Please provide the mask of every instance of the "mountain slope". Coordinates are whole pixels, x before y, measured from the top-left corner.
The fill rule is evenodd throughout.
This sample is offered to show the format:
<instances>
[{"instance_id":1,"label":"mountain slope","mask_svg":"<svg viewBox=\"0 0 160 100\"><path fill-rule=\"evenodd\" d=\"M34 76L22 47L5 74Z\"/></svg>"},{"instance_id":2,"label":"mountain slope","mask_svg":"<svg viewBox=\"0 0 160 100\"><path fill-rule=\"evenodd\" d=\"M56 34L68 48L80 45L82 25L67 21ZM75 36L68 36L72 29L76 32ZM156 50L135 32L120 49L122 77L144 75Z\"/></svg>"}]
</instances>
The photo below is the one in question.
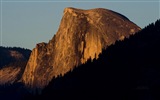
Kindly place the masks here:
<instances>
[{"instance_id":1,"label":"mountain slope","mask_svg":"<svg viewBox=\"0 0 160 100\"><path fill-rule=\"evenodd\" d=\"M134 35L129 38L121 42L116 42L115 45L110 46L102 52L97 60L94 59L93 61L90 60L83 64L77 68L75 68L72 72L68 72L65 76L56 78L52 80L48 86L44 89L41 95L37 95L35 99L45 99L50 97L57 100L62 99L66 99L73 100L77 98L81 100L86 99L95 99L124 100L158 100L160 99L159 95L160 91L160 65L159 61L160 57L160 28L159 30L160 24L160 19L155 24L151 24ZM28 99L32 98L32 96L27 98Z\"/></svg>"},{"instance_id":2,"label":"mountain slope","mask_svg":"<svg viewBox=\"0 0 160 100\"><path fill-rule=\"evenodd\" d=\"M91 58L92 60L95 58L97 59L102 50L105 49L112 44L113 44L118 40L122 40L126 37L128 37L136 32L140 30L140 28L136 25L130 21L124 16L115 12L105 9L99 8L88 10L84 10L73 8L66 8L64 11L63 17L57 33L56 34L49 42L50 43L43 43L37 44L36 48L33 49L30 58L28 62L24 73L22 79L26 86L30 87L31 88L42 88L47 85L49 81L53 78L55 78L62 75L62 76L67 72L74 69L75 66L78 66L85 63L87 60Z\"/></svg>"},{"instance_id":3,"label":"mountain slope","mask_svg":"<svg viewBox=\"0 0 160 100\"><path fill-rule=\"evenodd\" d=\"M0 62L1 60L0 64L0 68L4 67L5 65L9 65L11 63L18 61L23 61L28 60L31 52L31 50L18 47L0 47Z\"/></svg>"},{"instance_id":4,"label":"mountain slope","mask_svg":"<svg viewBox=\"0 0 160 100\"><path fill-rule=\"evenodd\" d=\"M10 48L12 47L0 47L0 85L9 84L13 83L19 80L21 77L23 73L28 60L31 52L30 50L16 47Z\"/></svg>"}]
</instances>

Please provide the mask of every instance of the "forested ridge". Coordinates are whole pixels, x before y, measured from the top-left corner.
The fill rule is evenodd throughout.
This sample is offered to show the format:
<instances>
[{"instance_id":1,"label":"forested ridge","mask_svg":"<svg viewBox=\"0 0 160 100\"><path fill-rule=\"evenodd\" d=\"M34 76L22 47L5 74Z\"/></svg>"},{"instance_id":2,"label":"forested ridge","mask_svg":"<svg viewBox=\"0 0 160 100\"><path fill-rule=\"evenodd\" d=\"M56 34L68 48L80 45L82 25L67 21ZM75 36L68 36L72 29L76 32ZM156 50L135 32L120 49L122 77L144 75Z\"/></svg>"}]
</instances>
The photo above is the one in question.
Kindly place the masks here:
<instances>
[{"instance_id":1,"label":"forested ridge","mask_svg":"<svg viewBox=\"0 0 160 100\"><path fill-rule=\"evenodd\" d=\"M75 95L75 97L82 99L89 98L103 99L104 98L108 99L110 98L115 99L130 100L155 100L159 99L160 87L160 65L159 61L160 57L160 20L157 20L156 22L149 25L134 35L127 38L123 41L117 41L114 45L110 46L100 54L98 60L89 60L87 63L80 66L72 71L68 73L63 77L61 77L54 79L50 82L49 86L45 88L40 96L37 96L37 98L44 98L52 96L55 98L59 98L66 99L64 98L73 99ZM70 94L74 96L69 96Z\"/></svg>"},{"instance_id":2,"label":"forested ridge","mask_svg":"<svg viewBox=\"0 0 160 100\"><path fill-rule=\"evenodd\" d=\"M0 46L0 68L2 68L2 67L10 65L11 66L12 65L16 66L14 65L18 66L16 65L25 65L21 63L25 62L25 64L28 60L31 52L31 50L23 48L17 47L4 47ZM15 57L19 55L20 57L19 58Z\"/></svg>"}]
</instances>

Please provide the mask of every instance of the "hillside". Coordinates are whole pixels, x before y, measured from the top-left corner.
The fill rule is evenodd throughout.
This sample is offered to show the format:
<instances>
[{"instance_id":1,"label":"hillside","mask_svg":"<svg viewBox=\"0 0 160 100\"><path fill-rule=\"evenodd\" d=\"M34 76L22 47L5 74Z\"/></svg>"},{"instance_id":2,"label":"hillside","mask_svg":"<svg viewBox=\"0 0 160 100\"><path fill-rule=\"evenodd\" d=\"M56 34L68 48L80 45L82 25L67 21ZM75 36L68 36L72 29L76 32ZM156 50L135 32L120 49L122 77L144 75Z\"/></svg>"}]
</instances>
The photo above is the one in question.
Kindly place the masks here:
<instances>
[{"instance_id":1,"label":"hillside","mask_svg":"<svg viewBox=\"0 0 160 100\"><path fill-rule=\"evenodd\" d=\"M100 55L98 59L90 60L87 63L80 66L72 71L68 72L65 76L54 79L50 83L47 87L43 90L41 95L34 96L34 99L42 99L51 97L55 99L74 99L76 98L81 100L84 99L103 99L116 100L114 99L123 100L159 100L160 86L160 65L159 61L160 57L160 28L159 30L160 24L160 20L158 20L154 23L149 25L133 36L121 42L117 42L113 45L109 47L105 50ZM32 95L26 99L33 98Z\"/></svg>"},{"instance_id":2,"label":"hillside","mask_svg":"<svg viewBox=\"0 0 160 100\"><path fill-rule=\"evenodd\" d=\"M32 51L28 49L24 49L19 47L12 47L14 48L8 47L0 47L0 85L9 84L11 84L18 81L21 77L23 73L28 60L31 52Z\"/></svg>"}]
</instances>

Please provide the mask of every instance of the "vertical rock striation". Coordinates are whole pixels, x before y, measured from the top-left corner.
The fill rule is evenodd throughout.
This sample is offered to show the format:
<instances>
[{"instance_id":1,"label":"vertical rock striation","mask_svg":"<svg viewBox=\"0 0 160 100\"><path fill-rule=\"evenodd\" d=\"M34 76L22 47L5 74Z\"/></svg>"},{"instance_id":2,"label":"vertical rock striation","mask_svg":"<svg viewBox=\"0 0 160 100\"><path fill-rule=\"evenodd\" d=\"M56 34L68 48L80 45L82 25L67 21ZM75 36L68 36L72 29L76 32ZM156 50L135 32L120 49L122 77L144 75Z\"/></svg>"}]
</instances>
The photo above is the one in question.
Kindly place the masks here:
<instances>
[{"instance_id":1,"label":"vertical rock striation","mask_svg":"<svg viewBox=\"0 0 160 100\"><path fill-rule=\"evenodd\" d=\"M48 42L50 43L43 43L37 44L36 48L34 48L32 52L23 75L22 79L26 86L30 87L31 88L42 88L47 85L49 81L53 78L55 78L58 76L62 76L66 73L71 70L76 66L78 66L84 63L89 59L97 59L99 55L102 51L102 49L105 49L110 45L115 43L115 41L120 40L120 41L127 37L128 38L136 32L140 30L140 27L139 27L129 20L129 19L122 15L113 11L101 8L99 8L88 10L84 10L73 8L65 8L64 11L63 17L60 24L58 31L54 37Z\"/></svg>"}]
</instances>

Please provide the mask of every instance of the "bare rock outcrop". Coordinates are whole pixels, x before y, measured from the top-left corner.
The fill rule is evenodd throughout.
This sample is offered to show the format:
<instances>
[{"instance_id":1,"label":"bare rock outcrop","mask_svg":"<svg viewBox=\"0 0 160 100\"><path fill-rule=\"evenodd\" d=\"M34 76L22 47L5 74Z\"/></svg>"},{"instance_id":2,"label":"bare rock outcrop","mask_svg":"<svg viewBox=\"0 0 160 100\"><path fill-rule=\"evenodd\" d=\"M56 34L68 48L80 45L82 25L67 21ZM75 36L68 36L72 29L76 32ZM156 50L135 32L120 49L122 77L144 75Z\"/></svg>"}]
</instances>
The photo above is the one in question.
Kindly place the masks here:
<instances>
[{"instance_id":1,"label":"bare rock outcrop","mask_svg":"<svg viewBox=\"0 0 160 100\"><path fill-rule=\"evenodd\" d=\"M27 64L26 68L22 77L22 81L26 84L25 85L31 88L42 88L46 86L50 81L52 79L57 77L58 76L62 76L69 71L80 65L84 63L89 59L97 59L102 50L113 44L117 41L121 41L125 38L129 38L129 36L134 34L142 28L139 27L124 16L120 14L113 11L101 8L99 8L88 10L84 10L73 8L65 8L64 11L63 17L60 24L58 31L54 37L48 42L50 43L43 43L37 44L37 46L33 49L29 60Z\"/></svg>"},{"instance_id":2,"label":"bare rock outcrop","mask_svg":"<svg viewBox=\"0 0 160 100\"><path fill-rule=\"evenodd\" d=\"M18 80L19 75L21 71L21 68L19 67L15 68L11 66L7 66L7 67L1 69L0 72L0 85L11 84Z\"/></svg>"}]
</instances>

